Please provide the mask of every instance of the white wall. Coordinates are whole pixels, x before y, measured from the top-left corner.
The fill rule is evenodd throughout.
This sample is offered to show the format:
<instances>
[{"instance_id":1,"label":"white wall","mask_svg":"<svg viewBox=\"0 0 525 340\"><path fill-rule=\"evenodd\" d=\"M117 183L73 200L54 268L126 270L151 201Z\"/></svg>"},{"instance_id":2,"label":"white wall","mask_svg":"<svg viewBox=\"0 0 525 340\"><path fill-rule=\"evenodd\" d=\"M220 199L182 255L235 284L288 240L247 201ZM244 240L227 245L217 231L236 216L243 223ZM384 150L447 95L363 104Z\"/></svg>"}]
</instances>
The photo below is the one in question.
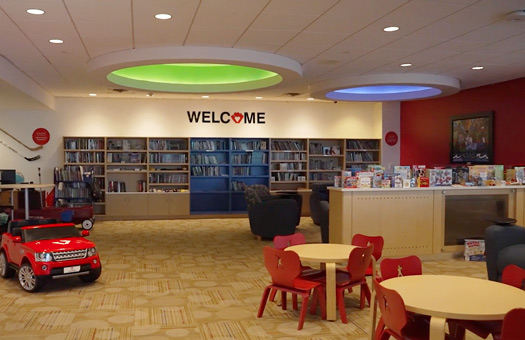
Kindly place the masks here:
<instances>
[{"instance_id":1,"label":"white wall","mask_svg":"<svg viewBox=\"0 0 525 340\"><path fill-rule=\"evenodd\" d=\"M0 169L16 169L24 174L26 181L39 182L37 167L41 167L42 183L52 183L52 169L63 164L62 136L139 136L160 137L227 137L316 138L382 138L382 112L380 103L363 103L293 102L186 100L170 100L150 98L139 99L71 98L56 98L56 110L44 110L38 111L2 109L0 104L0 123L2 128L30 147L36 146L32 139L33 130L41 127L47 129L51 134L50 142L41 150L33 152L27 149L0 131L0 140L8 144L26 157L42 156L39 160L30 162L0 144ZM192 123L188 121L187 111L213 111L218 115L223 112L265 112L265 124L205 123Z\"/></svg>"},{"instance_id":2,"label":"white wall","mask_svg":"<svg viewBox=\"0 0 525 340\"><path fill-rule=\"evenodd\" d=\"M400 141L401 137L400 128L400 102L394 101L396 102L386 102L382 104L382 137L381 158L382 164L386 169L386 171L391 172L393 171L393 166L400 164ZM389 132L395 132L399 138L395 145L388 145L385 141L385 135Z\"/></svg>"}]
</instances>

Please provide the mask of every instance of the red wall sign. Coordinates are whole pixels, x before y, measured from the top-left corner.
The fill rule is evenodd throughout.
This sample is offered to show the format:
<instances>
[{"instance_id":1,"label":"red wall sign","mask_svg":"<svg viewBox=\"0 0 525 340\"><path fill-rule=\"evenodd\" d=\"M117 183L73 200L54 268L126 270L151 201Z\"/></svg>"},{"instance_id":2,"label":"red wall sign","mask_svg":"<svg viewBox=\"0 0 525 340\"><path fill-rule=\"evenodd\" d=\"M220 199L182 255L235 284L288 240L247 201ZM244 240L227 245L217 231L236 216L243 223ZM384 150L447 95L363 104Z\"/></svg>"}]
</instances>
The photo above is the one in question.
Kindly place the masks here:
<instances>
[{"instance_id":1,"label":"red wall sign","mask_svg":"<svg viewBox=\"0 0 525 340\"><path fill-rule=\"evenodd\" d=\"M393 146L397 144L399 139L397 133L393 131L390 131L386 133L385 137L385 141L389 146Z\"/></svg>"},{"instance_id":2,"label":"red wall sign","mask_svg":"<svg viewBox=\"0 0 525 340\"><path fill-rule=\"evenodd\" d=\"M39 145L44 145L48 143L50 139L50 135L49 131L43 128L38 128L33 132L32 137L34 142Z\"/></svg>"}]
</instances>

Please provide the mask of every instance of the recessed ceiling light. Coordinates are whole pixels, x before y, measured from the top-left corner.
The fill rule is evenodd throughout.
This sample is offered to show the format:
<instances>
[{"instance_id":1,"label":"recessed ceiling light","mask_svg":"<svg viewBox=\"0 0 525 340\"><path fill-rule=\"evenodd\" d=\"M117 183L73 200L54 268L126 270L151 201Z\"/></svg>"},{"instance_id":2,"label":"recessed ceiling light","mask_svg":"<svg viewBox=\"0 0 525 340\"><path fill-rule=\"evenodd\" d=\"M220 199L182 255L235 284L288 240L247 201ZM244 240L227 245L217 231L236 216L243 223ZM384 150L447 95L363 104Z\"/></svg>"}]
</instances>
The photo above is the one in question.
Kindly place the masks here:
<instances>
[{"instance_id":1,"label":"recessed ceiling light","mask_svg":"<svg viewBox=\"0 0 525 340\"><path fill-rule=\"evenodd\" d=\"M475 66L471 68L473 69L471 70L481 70L485 68L482 66Z\"/></svg>"},{"instance_id":2,"label":"recessed ceiling light","mask_svg":"<svg viewBox=\"0 0 525 340\"><path fill-rule=\"evenodd\" d=\"M63 42L63 40L57 39L50 39L49 42L55 44L62 44Z\"/></svg>"},{"instance_id":3,"label":"recessed ceiling light","mask_svg":"<svg viewBox=\"0 0 525 340\"><path fill-rule=\"evenodd\" d=\"M311 101L316 100L314 98L310 97L306 99L309 101Z\"/></svg>"},{"instance_id":4,"label":"recessed ceiling light","mask_svg":"<svg viewBox=\"0 0 525 340\"><path fill-rule=\"evenodd\" d=\"M39 9L27 9L26 12L30 14L37 15L41 15L45 13L43 10Z\"/></svg>"},{"instance_id":5,"label":"recessed ceiling light","mask_svg":"<svg viewBox=\"0 0 525 340\"><path fill-rule=\"evenodd\" d=\"M169 14L164 14L160 13L162 14L156 14L155 17L156 18L160 20L166 20L171 19L172 16Z\"/></svg>"},{"instance_id":6,"label":"recessed ceiling light","mask_svg":"<svg viewBox=\"0 0 525 340\"><path fill-rule=\"evenodd\" d=\"M404 63L399 65L402 67L409 67L413 65L410 63Z\"/></svg>"},{"instance_id":7,"label":"recessed ceiling light","mask_svg":"<svg viewBox=\"0 0 525 340\"><path fill-rule=\"evenodd\" d=\"M202 98L206 99L210 97L208 95L204 95L203 94Z\"/></svg>"},{"instance_id":8,"label":"recessed ceiling light","mask_svg":"<svg viewBox=\"0 0 525 340\"><path fill-rule=\"evenodd\" d=\"M89 93L89 96L97 96L97 94L95 93Z\"/></svg>"},{"instance_id":9,"label":"recessed ceiling light","mask_svg":"<svg viewBox=\"0 0 525 340\"><path fill-rule=\"evenodd\" d=\"M388 32L393 32L399 30L399 27L395 26L388 26L390 27L385 27L383 30L383 31Z\"/></svg>"},{"instance_id":10,"label":"recessed ceiling light","mask_svg":"<svg viewBox=\"0 0 525 340\"><path fill-rule=\"evenodd\" d=\"M259 97L255 97L255 99L263 99L263 97L257 96Z\"/></svg>"}]
</instances>

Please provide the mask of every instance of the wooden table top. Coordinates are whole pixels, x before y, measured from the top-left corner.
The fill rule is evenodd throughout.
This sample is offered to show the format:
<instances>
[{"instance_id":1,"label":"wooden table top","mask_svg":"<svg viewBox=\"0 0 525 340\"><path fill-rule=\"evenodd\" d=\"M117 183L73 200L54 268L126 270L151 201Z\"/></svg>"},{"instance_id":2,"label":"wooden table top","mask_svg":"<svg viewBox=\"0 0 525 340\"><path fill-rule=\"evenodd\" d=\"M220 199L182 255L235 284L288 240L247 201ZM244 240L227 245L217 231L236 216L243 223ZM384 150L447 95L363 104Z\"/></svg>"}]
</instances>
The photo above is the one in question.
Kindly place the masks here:
<instances>
[{"instance_id":1,"label":"wooden table top","mask_svg":"<svg viewBox=\"0 0 525 340\"><path fill-rule=\"evenodd\" d=\"M357 246L342 244L315 243L309 243L311 244L306 244L291 246L286 248L286 250L290 250L296 252L302 260L308 261L325 262L347 262L349 257L350 252Z\"/></svg>"},{"instance_id":2,"label":"wooden table top","mask_svg":"<svg viewBox=\"0 0 525 340\"><path fill-rule=\"evenodd\" d=\"M509 310L520 307L525 308L525 291L509 285L489 280L469 277L442 275L414 275L389 279L381 282L384 287L395 290L402 296L407 310L412 312L445 318L473 320L501 320Z\"/></svg>"}]
</instances>

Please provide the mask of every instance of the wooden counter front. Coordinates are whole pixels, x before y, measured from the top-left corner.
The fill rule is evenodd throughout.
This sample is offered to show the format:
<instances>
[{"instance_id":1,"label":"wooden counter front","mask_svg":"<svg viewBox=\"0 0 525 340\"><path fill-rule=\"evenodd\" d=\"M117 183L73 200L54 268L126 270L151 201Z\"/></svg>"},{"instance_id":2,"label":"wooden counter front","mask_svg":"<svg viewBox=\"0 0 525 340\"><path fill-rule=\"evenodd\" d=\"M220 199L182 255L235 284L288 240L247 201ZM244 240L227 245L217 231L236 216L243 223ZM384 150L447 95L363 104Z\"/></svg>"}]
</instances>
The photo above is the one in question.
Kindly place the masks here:
<instances>
[{"instance_id":1,"label":"wooden counter front","mask_svg":"<svg viewBox=\"0 0 525 340\"><path fill-rule=\"evenodd\" d=\"M508 195L508 209L507 216L518 219L517 225L524 225L524 187L506 186L508 187L451 187L405 188L352 189L330 188L330 228L329 237L330 243L337 243L350 244L353 235L359 233L367 235L382 235L385 239L385 245L382 255L389 256L422 255L432 255L448 252L460 251L462 246L444 246L445 224L445 202L447 195Z\"/></svg>"}]
</instances>

